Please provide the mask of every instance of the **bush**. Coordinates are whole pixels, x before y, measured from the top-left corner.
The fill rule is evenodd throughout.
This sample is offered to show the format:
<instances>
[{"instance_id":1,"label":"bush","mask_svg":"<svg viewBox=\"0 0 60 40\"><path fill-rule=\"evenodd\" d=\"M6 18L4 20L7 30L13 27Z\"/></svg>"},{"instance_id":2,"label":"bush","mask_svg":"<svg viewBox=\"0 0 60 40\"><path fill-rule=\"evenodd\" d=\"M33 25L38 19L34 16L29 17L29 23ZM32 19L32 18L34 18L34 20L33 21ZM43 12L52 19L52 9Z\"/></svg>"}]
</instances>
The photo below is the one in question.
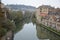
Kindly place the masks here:
<instances>
[{"instance_id":1,"label":"bush","mask_svg":"<svg viewBox=\"0 0 60 40\"><path fill-rule=\"evenodd\" d=\"M0 28L0 37L4 36L7 32L7 29L3 28Z\"/></svg>"}]
</instances>

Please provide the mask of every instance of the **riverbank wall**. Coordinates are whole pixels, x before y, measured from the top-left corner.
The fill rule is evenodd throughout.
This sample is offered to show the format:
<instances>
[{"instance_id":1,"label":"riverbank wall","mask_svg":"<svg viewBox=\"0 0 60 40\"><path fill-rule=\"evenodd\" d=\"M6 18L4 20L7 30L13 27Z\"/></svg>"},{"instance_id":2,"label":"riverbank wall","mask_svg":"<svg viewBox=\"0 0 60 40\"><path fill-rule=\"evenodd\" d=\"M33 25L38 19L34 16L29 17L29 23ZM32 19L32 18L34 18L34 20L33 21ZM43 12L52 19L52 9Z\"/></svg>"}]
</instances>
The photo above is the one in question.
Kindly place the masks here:
<instances>
[{"instance_id":1,"label":"riverbank wall","mask_svg":"<svg viewBox=\"0 0 60 40\"><path fill-rule=\"evenodd\" d=\"M59 36L60 36L60 32L55 29L51 28L51 26L48 26L44 24L40 23L39 24L36 20L37 25L41 25L39 26L42 27L54 33Z\"/></svg>"}]
</instances>

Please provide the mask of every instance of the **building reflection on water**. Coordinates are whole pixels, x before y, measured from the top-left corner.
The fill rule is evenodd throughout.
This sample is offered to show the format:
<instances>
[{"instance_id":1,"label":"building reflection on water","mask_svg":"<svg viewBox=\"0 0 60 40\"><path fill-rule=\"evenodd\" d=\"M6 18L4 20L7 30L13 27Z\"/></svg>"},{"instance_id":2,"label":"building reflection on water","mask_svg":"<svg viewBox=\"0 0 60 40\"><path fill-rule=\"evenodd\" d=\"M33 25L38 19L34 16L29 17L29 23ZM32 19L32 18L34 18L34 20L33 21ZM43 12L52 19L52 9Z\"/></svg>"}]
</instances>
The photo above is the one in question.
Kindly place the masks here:
<instances>
[{"instance_id":1,"label":"building reflection on water","mask_svg":"<svg viewBox=\"0 0 60 40\"><path fill-rule=\"evenodd\" d=\"M37 37L41 40L41 39L44 40L60 40L60 37L59 36L55 34L50 31L48 31L48 30L44 28L39 26L38 24L36 27L37 33Z\"/></svg>"},{"instance_id":2,"label":"building reflection on water","mask_svg":"<svg viewBox=\"0 0 60 40\"><path fill-rule=\"evenodd\" d=\"M32 24L35 24L36 25L36 28L34 28L34 26L32 27L32 29L31 29L33 33L34 31L32 29L36 30L35 32L36 32L36 36L34 34L35 38L34 39L36 40L37 39L37 40L60 40L60 37L54 33L42 27L40 27L40 25L38 25L35 23L32 22ZM20 32L23 28L25 32L25 29L30 28L30 27L27 27L24 29L24 27L23 27L24 24L29 24L31 21L29 21L30 20L29 18L24 20L24 21L21 21L18 25L15 31L16 31L16 34L18 34L18 35L17 35L14 37L14 40L19 40L17 39L18 37L21 37L21 36L19 36L20 35ZM22 35L25 34L24 32L22 32ZM29 36L26 36L26 37L29 37ZM29 33L26 33L29 34ZM31 25L31 24L30 24ZM19 33L19 34L18 33ZM17 38L16 37L17 37ZM32 37L33 38L33 37ZM36 38L37 37L37 38ZM28 39L28 38L27 39Z\"/></svg>"}]
</instances>

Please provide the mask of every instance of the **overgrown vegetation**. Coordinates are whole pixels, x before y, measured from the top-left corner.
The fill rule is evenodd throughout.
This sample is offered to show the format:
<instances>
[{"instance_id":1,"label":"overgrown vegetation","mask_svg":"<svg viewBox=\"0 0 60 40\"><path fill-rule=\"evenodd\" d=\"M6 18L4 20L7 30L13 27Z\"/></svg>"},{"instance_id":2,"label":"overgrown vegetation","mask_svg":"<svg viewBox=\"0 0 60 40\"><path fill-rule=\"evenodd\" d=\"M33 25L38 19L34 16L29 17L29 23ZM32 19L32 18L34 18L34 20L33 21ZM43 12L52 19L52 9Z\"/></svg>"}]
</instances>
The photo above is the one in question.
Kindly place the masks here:
<instances>
[{"instance_id":1,"label":"overgrown vegetation","mask_svg":"<svg viewBox=\"0 0 60 40\"><path fill-rule=\"evenodd\" d=\"M53 29L53 28L45 26L46 25L40 24L40 27L43 27L50 31L51 31L57 34L58 35L60 35L60 31L59 33L58 31Z\"/></svg>"},{"instance_id":2,"label":"overgrown vegetation","mask_svg":"<svg viewBox=\"0 0 60 40\"><path fill-rule=\"evenodd\" d=\"M22 11L9 11L9 12L8 11L6 16L7 16L6 20L3 20L4 22L1 23L2 25L0 25L0 37L5 35L9 30L13 30L16 33L18 31L22 29L23 23L22 23L24 19L28 24L29 20L26 20L26 19L30 19L31 16L31 12L28 11L25 12L25 14L23 15ZM33 15L33 22L35 22L35 15ZM5 18L3 17L2 19ZM2 15L5 16L5 15ZM1 18L1 17L0 17Z\"/></svg>"},{"instance_id":3,"label":"overgrown vegetation","mask_svg":"<svg viewBox=\"0 0 60 40\"><path fill-rule=\"evenodd\" d=\"M15 29L14 31L15 33L22 29L22 25L23 25L22 21L24 17L23 18L23 14L22 11L13 11L9 12L11 13L11 18L15 23L16 28Z\"/></svg>"},{"instance_id":4,"label":"overgrown vegetation","mask_svg":"<svg viewBox=\"0 0 60 40\"><path fill-rule=\"evenodd\" d=\"M35 23L36 23L36 18L35 13L34 11L32 18L32 22Z\"/></svg>"},{"instance_id":5,"label":"overgrown vegetation","mask_svg":"<svg viewBox=\"0 0 60 40\"><path fill-rule=\"evenodd\" d=\"M0 15L0 19L2 20L0 21L0 37L4 36L10 30L14 31L16 27L16 24L20 22L20 20L22 20L23 17L23 15L21 11L11 11L6 16L8 16L7 18L4 17L5 16L2 12L0 12L2 15ZM9 16L8 15L9 15Z\"/></svg>"}]
</instances>

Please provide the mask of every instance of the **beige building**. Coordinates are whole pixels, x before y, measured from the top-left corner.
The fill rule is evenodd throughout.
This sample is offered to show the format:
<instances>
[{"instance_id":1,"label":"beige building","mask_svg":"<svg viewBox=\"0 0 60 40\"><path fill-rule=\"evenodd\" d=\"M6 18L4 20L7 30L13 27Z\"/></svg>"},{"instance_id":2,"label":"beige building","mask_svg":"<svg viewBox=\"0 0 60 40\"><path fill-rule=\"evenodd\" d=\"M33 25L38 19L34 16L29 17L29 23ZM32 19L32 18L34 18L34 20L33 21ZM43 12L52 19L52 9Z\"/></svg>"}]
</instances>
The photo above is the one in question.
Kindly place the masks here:
<instances>
[{"instance_id":1,"label":"beige building","mask_svg":"<svg viewBox=\"0 0 60 40\"><path fill-rule=\"evenodd\" d=\"M41 19L40 21L40 9L38 7L36 10L36 18L38 23L40 23Z\"/></svg>"},{"instance_id":2,"label":"beige building","mask_svg":"<svg viewBox=\"0 0 60 40\"><path fill-rule=\"evenodd\" d=\"M54 10L54 8L50 6L46 5L43 5L41 6L36 9L36 17L39 23L41 20L40 19L44 17L48 16L49 12L52 12L50 11Z\"/></svg>"},{"instance_id":3,"label":"beige building","mask_svg":"<svg viewBox=\"0 0 60 40\"><path fill-rule=\"evenodd\" d=\"M40 16L43 16L44 17L48 15L49 13L50 12L54 10L54 7L52 7L47 5L43 5L39 7L40 11Z\"/></svg>"},{"instance_id":4,"label":"beige building","mask_svg":"<svg viewBox=\"0 0 60 40\"><path fill-rule=\"evenodd\" d=\"M60 31L60 9L58 7L57 9L53 7L47 5L43 5L39 7L38 6L36 13L36 17L38 22L43 24L54 29L55 30L56 30Z\"/></svg>"}]
</instances>

